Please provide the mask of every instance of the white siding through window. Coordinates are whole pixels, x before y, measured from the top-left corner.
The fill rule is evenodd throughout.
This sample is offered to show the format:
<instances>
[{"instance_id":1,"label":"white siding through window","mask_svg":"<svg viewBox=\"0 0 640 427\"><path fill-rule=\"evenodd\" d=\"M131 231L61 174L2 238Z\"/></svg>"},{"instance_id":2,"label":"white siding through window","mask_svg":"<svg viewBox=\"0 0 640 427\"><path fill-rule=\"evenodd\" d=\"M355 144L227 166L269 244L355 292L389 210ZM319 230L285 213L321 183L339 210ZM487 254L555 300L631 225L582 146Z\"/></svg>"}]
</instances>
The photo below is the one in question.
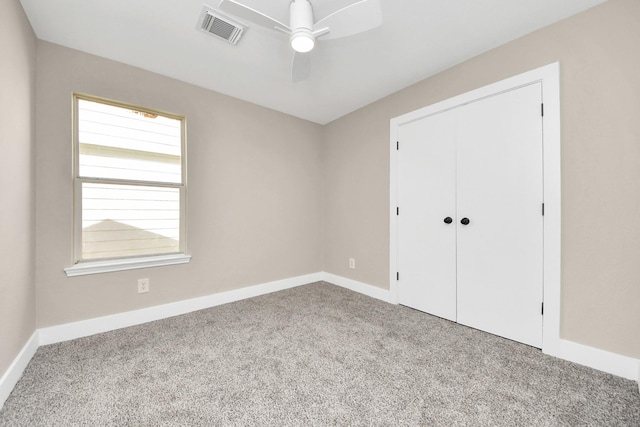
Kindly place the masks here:
<instances>
[{"instance_id":1,"label":"white siding through window","mask_svg":"<svg viewBox=\"0 0 640 427\"><path fill-rule=\"evenodd\" d=\"M180 253L182 199L184 195L182 149L183 122L179 119L148 112L77 98L77 142L79 190L81 194L81 232L79 260L89 260L173 253Z\"/></svg>"},{"instance_id":2,"label":"white siding through window","mask_svg":"<svg viewBox=\"0 0 640 427\"><path fill-rule=\"evenodd\" d=\"M79 99L78 103L78 130L80 155L79 176L84 177L123 179L142 181L154 181L170 183L181 183L181 121L169 118Z\"/></svg>"}]
</instances>

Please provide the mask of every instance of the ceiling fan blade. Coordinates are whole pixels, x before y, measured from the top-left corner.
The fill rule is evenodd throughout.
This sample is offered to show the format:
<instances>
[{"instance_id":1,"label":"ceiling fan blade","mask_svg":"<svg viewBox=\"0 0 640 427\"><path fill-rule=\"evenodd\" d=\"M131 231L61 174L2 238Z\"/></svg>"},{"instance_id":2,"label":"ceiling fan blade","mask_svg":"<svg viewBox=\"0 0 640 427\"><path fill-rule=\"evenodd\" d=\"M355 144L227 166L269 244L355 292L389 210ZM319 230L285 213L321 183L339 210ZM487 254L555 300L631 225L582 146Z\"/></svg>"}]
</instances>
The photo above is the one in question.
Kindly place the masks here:
<instances>
[{"instance_id":1,"label":"ceiling fan blade","mask_svg":"<svg viewBox=\"0 0 640 427\"><path fill-rule=\"evenodd\" d=\"M309 78L311 71L311 60L310 62L311 54L309 53L303 53L295 52L293 60L292 75L292 81L295 83L303 81Z\"/></svg>"},{"instance_id":2,"label":"ceiling fan blade","mask_svg":"<svg viewBox=\"0 0 640 427\"><path fill-rule=\"evenodd\" d=\"M283 30L290 31L289 26L274 19L263 13L237 2L232 0L222 0L219 5L219 9L241 19L247 20L264 27Z\"/></svg>"},{"instance_id":3,"label":"ceiling fan blade","mask_svg":"<svg viewBox=\"0 0 640 427\"><path fill-rule=\"evenodd\" d=\"M329 31L326 35L322 36L322 40L345 37L370 30L379 26L382 24L382 12L379 0L359 0L343 8L336 11L324 18L318 21L314 26L314 30L318 30L323 28L328 27Z\"/></svg>"}]
</instances>

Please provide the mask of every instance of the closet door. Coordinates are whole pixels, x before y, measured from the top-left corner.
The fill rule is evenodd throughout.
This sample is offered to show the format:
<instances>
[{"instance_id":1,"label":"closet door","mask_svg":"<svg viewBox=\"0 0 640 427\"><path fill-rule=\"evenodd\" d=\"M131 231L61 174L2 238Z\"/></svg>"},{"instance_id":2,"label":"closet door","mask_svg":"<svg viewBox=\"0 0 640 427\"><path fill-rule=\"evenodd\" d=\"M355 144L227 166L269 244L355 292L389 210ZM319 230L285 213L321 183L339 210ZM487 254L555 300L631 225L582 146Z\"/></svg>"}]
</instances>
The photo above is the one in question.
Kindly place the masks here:
<instances>
[{"instance_id":1,"label":"closet door","mask_svg":"<svg viewBox=\"0 0 640 427\"><path fill-rule=\"evenodd\" d=\"M457 322L537 347L542 346L542 319L541 310L543 282L542 147L541 85L534 84L485 99L458 108L457 147L457 201L458 209L457 228ZM461 223L464 217L469 220L467 226Z\"/></svg>"},{"instance_id":2,"label":"closet door","mask_svg":"<svg viewBox=\"0 0 640 427\"><path fill-rule=\"evenodd\" d=\"M400 272L398 296L401 304L451 320L456 321L456 235L455 188L456 184L455 137L455 114L450 111L423 118L399 128L400 149L398 153L398 198L400 209L398 220L398 248L400 256L398 263Z\"/></svg>"}]
</instances>

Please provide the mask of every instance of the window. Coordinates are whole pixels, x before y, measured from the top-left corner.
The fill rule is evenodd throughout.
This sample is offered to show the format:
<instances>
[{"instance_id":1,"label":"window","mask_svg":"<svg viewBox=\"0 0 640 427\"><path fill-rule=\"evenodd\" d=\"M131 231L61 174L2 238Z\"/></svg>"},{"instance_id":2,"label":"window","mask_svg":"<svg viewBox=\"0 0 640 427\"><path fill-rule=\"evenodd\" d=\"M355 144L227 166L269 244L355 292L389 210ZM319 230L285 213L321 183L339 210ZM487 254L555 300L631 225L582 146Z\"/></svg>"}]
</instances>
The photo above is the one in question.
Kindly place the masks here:
<instances>
[{"instance_id":1,"label":"window","mask_svg":"<svg viewBox=\"0 0 640 427\"><path fill-rule=\"evenodd\" d=\"M74 95L74 220L75 232L74 240L75 266L66 270L68 275L75 275L78 270L84 271L83 263L116 267L90 273L149 266L149 261L164 261L157 265L184 262L185 242L185 119L179 116L82 95Z\"/></svg>"}]
</instances>

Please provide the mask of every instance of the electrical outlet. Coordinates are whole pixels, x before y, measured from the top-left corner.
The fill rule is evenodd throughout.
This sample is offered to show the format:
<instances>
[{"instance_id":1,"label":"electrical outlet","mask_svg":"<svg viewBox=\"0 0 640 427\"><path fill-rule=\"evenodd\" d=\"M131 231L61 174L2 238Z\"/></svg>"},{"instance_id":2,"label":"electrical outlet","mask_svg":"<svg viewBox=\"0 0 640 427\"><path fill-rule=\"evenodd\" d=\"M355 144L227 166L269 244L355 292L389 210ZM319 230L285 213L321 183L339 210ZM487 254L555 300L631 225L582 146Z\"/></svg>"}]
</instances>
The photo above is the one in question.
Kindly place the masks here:
<instances>
[{"instance_id":1,"label":"electrical outlet","mask_svg":"<svg viewBox=\"0 0 640 427\"><path fill-rule=\"evenodd\" d=\"M145 293L149 292L150 288L150 283L149 278L145 278L141 279L138 279L138 293Z\"/></svg>"},{"instance_id":2,"label":"electrical outlet","mask_svg":"<svg viewBox=\"0 0 640 427\"><path fill-rule=\"evenodd\" d=\"M351 269L355 269L355 260L354 258L350 258L349 261L349 268Z\"/></svg>"}]
</instances>

